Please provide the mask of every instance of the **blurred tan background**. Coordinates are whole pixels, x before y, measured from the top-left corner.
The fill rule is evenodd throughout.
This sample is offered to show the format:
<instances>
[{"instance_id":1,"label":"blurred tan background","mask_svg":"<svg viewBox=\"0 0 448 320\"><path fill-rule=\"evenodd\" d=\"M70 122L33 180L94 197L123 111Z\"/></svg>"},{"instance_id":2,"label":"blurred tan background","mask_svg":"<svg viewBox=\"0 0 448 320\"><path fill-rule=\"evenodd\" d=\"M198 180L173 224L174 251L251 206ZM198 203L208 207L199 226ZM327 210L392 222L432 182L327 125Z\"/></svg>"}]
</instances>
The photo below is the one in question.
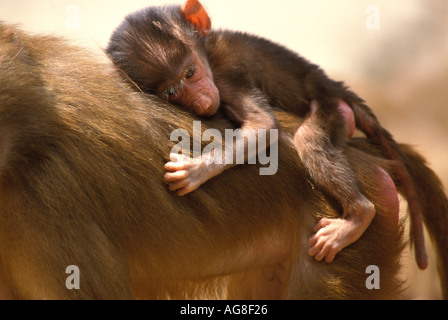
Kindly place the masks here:
<instances>
[{"instance_id":1,"label":"blurred tan background","mask_svg":"<svg viewBox=\"0 0 448 320\"><path fill-rule=\"evenodd\" d=\"M321 65L331 77L344 81L369 103L385 127L389 129L398 141L412 144L426 157L430 165L447 186L448 184L448 1L442 0L275 0L202 0L210 15L215 28L219 27L250 32L269 38L298 52L313 62ZM87 0L0 0L0 20L12 23L20 23L27 31L59 34L69 37L78 43L94 49L101 55L111 33L126 14L146 6L176 3L181 4L180 0L133 0L121 1ZM441 297L434 260L430 261L429 270L421 271L416 268L412 254L407 253L404 258L403 276L407 281L406 297L410 299L437 299Z\"/></svg>"}]
</instances>

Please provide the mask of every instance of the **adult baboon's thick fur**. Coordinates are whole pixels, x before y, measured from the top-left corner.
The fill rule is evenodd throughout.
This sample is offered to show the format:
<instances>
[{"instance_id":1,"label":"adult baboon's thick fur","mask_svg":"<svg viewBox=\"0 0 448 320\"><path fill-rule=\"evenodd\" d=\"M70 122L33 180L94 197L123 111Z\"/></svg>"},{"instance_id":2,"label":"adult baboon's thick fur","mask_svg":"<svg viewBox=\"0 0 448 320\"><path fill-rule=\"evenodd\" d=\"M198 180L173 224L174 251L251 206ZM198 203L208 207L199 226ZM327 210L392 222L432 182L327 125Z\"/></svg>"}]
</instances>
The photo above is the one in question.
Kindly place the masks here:
<instances>
[{"instance_id":1,"label":"adult baboon's thick fur","mask_svg":"<svg viewBox=\"0 0 448 320\"><path fill-rule=\"evenodd\" d=\"M92 54L52 37L30 36L13 27L0 24L0 289L2 296L25 299L164 298L221 297L226 288L230 297L265 298L397 298L400 285L397 275L402 244L401 230L376 190L377 165L389 170L388 163L374 155L375 151L362 140L347 148L346 153L356 172L364 193L376 200L377 214L372 224L360 240L342 251L332 264L319 263L307 254L307 241L317 220L324 215L337 216L340 208L310 184L285 131L279 147L279 170L275 176L260 176L256 165L246 165L230 170L190 195L181 198L169 191L163 180L164 164L174 143L169 141L170 133L177 127L192 131L192 116L171 107L154 97L143 95L127 85L112 64L99 62ZM440 205L427 213L430 220L437 219L434 234L443 254L446 250L441 243L446 240L447 202L436 177L410 149L406 148L410 171L422 186L421 195L427 204L436 199ZM381 290L366 289L366 268L369 264L379 266L381 273ZM70 265L77 265L80 271L80 289L67 290L65 269ZM218 115L213 121L213 127L224 129L230 125ZM446 252L442 256L446 281ZM282 123L286 126L287 115L282 115Z\"/></svg>"}]
</instances>

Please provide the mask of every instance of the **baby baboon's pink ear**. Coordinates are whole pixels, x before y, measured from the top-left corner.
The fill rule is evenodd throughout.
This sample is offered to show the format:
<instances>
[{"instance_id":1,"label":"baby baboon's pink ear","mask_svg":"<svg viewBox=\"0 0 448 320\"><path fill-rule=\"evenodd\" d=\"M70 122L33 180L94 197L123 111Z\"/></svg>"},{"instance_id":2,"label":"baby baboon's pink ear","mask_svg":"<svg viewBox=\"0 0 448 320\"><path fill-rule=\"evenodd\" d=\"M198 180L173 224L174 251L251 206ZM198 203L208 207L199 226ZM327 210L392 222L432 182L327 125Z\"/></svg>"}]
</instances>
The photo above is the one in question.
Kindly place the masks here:
<instances>
[{"instance_id":1,"label":"baby baboon's pink ear","mask_svg":"<svg viewBox=\"0 0 448 320\"><path fill-rule=\"evenodd\" d=\"M207 13L201 3L197 0L187 0L186 4L182 10L183 15L194 25L196 29L202 37L206 37L210 33L211 29L211 21Z\"/></svg>"}]
</instances>

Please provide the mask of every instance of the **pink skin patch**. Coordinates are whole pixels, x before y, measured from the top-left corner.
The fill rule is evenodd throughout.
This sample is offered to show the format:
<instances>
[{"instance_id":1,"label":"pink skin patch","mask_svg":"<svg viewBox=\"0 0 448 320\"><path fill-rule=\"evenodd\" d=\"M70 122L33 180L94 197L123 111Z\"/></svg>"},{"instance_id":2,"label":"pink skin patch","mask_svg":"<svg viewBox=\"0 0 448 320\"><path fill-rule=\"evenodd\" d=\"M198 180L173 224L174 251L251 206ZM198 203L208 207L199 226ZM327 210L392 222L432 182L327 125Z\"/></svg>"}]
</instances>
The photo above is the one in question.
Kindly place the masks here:
<instances>
[{"instance_id":1,"label":"pink skin patch","mask_svg":"<svg viewBox=\"0 0 448 320\"><path fill-rule=\"evenodd\" d=\"M377 167L379 172L377 181L371 181L376 186L374 195L373 200L379 205L384 208L388 208L388 215L390 218L390 223L398 226L399 220L399 200L398 195L395 184L392 179L389 175L385 170L378 166Z\"/></svg>"},{"instance_id":2,"label":"pink skin patch","mask_svg":"<svg viewBox=\"0 0 448 320\"><path fill-rule=\"evenodd\" d=\"M355 122L354 113L352 109L343 101L342 100L338 100L338 109L342 114L345 120L346 125L348 132L348 138L350 138L354 135L355 127Z\"/></svg>"}]
</instances>

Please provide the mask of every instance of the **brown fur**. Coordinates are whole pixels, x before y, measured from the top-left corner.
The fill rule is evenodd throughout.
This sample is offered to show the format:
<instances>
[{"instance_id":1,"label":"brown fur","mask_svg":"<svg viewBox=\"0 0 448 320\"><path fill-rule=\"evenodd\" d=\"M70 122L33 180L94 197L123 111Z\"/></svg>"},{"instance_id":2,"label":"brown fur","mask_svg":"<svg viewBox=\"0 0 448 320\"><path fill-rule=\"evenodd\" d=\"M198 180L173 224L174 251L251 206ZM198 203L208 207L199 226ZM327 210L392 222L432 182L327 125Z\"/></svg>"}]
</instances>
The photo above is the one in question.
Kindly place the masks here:
<instances>
[{"instance_id":1,"label":"brown fur","mask_svg":"<svg viewBox=\"0 0 448 320\"><path fill-rule=\"evenodd\" d=\"M338 205L327 200L319 190L310 184L289 136L282 137L279 149L279 172L273 176L260 176L256 165L245 165L226 172L190 195L180 198L170 192L163 181L164 165L173 143L169 142L170 131L180 127L191 131L193 117L174 108L154 97L135 93L121 78L112 64L98 62L92 54L52 37L30 36L13 27L0 24L0 278L1 294L20 299L100 299L220 297L228 284L229 297L238 295L251 298L395 298L399 296L398 263L402 246L401 227L391 222L387 209L377 202L378 212L372 224L360 240L345 249L331 265L316 262L306 252L308 239L317 220L323 216L339 216ZM364 193L373 197L371 182L375 178L372 162L389 169L389 162L368 154L375 153L362 139L358 145L344 149L356 172ZM366 267L373 264L381 269L381 290L365 289ZM67 290L65 268L71 264L80 267L80 290ZM419 158L410 151L410 167L428 171ZM227 128L230 124L221 116L217 116L212 127ZM424 180L425 191L440 188L436 180ZM439 224L446 226L446 212L439 211ZM446 203L443 193L435 193L435 197ZM416 174L416 179L427 179ZM245 281L236 281L244 275Z\"/></svg>"}]
</instances>

